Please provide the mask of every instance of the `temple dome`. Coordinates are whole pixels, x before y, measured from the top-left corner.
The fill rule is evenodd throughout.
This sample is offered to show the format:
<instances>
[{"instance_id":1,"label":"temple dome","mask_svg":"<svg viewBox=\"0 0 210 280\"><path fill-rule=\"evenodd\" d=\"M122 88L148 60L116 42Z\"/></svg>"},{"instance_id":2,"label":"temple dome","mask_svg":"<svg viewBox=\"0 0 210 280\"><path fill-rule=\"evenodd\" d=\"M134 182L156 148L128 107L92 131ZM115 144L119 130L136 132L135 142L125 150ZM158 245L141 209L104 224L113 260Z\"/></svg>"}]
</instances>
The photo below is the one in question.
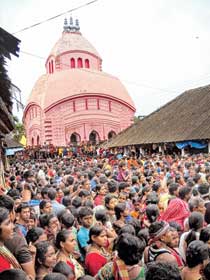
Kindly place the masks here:
<instances>
[{"instance_id":1,"label":"temple dome","mask_svg":"<svg viewBox=\"0 0 210 280\"><path fill-rule=\"evenodd\" d=\"M73 33L69 32L64 32L63 31L62 36L57 42L52 49L49 56L58 56L66 52L77 51L81 51L88 52L100 58L100 56L96 49L95 49L89 41L78 32Z\"/></svg>"},{"instance_id":2,"label":"temple dome","mask_svg":"<svg viewBox=\"0 0 210 280\"><path fill-rule=\"evenodd\" d=\"M52 75L47 74L40 77L36 83L31 93L28 103L37 103L41 108L45 110L56 104L72 98L86 95L87 96L95 95L107 97L112 99L117 100L125 104L135 110L134 104L126 89L119 79L109 74L102 72L85 69L71 69L69 70L57 72Z\"/></svg>"}]
</instances>

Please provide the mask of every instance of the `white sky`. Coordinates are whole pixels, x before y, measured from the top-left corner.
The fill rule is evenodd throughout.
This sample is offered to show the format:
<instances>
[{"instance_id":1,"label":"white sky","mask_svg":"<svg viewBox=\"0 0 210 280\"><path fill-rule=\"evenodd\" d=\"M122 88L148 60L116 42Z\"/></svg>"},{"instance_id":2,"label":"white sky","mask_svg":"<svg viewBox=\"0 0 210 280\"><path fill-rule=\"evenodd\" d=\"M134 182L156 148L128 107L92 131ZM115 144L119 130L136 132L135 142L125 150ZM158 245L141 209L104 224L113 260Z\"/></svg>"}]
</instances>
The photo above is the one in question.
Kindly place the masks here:
<instances>
[{"instance_id":1,"label":"white sky","mask_svg":"<svg viewBox=\"0 0 210 280\"><path fill-rule=\"evenodd\" d=\"M74 17L79 19L82 34L93 44L103 59L103 71L115 75L124 83L136 106L137 111L136 115L147 115L184 91L188 89L209 84L210 78L210 0L97 0L99 1L70 14ZM0 15L0 26L11 33L76 7L91 0L62 0L58 1L52 0L0 0L1 4ZM20 50L47 58L52 48L62 34L64 15L56 19L40 25L23 32L14 35L21 40ZM25 105L30 92L39 76L45 72L45 60L37 58L20 53L20 58L12 57L8 70L13 83L21 89L22 100ZM17 116L23 116L20 111Z\"/></svg>"}]
</instances>

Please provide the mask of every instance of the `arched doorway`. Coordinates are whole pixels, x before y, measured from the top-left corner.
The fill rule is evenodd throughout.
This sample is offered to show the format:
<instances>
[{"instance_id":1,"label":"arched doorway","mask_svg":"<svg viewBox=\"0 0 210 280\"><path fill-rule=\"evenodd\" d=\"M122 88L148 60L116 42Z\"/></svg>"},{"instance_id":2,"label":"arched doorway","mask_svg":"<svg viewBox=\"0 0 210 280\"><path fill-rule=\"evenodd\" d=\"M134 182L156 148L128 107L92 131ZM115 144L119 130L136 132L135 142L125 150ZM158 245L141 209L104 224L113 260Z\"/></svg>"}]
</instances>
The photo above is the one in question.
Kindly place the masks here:
<instances>
[{"instance_id":1,"label":"arched doorway","mask_svg":"<svg viewBox=\"0 0 210 280\"><path fill-rule=\"evenodd\" d=\"M34 146L34 139L33 136L31 142L32 146Z\"/></svg>"},{"instance_id":2,"label":"arched doorway","mask_svg":"<svg viewBox=\"0 0 210 280\"><path fill-rule=\"evenodd\" d=\"M90 134L89 136L89 140L91 144L96 145L99 141L100 140L99 135L94 129Z\"/></svg>"},{"instance_id":3,"label":"arched doorway","mask_svg":"<svg viewBox=\"0 0 210 280\"><path fill-rule=\"evenodd\" d=\"M70 137L70 143L74 145L75 145L79 144L81 139L80 135L76 133L72 133Z\"/></svg>"},{"instance_id":4,"label":"arched doorway","mask_svg":"<svg viewBox=\"0 0 210 280\"><path fill-rule=\"evenodd\" d=\"M38 134L37 139L37 146L41 145L40 144L40 138Z\"/></svg>"},{"instance_id":5,"label":"arched doorway","mask_svg":"<svg viewBox=\"0 0 210 280\"><path fill-rule=\"evenodd\" d=\"M110 131L108 134L108 139L110 139L114 137L115 135L116 137L116 133L114 131Z\"/></svg>"}]
</instances>

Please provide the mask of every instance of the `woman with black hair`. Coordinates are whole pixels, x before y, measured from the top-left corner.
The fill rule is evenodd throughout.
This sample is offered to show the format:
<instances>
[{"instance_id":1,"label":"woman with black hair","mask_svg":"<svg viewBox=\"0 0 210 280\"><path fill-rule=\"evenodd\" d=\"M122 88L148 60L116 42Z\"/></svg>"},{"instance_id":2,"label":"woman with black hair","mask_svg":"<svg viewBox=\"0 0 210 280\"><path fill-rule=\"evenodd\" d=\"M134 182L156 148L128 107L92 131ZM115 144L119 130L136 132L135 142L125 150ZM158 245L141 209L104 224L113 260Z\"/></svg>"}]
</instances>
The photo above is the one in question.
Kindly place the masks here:
<instances>
[{"instance_id":1,"label":"woman with black hair","mask_svg":"<svg viewBox=\"0 0 210 280\"><path fill-rule=\"evenodd\" d=\"M184 261L186 260L186 250L188 246L190 243L191 242L195 240L199 240L200 232L204 225L204 215L199 212L192 212L189 218L189 226L190 230L188 232L184 232L181 236L179 246L179 251L181 256Z\"/></svg>"},{"instance_id":2,"label":"woman with black hair","mask_svg":"<svg viewBox=\"0 0 210 280\"><path fill-rule=\"evenodd\" d=\"M105 231L104 227L98 225L94 225L94 226L90 228L89 235L89 244L91 244L88 250L87 254L85 258L85 264L88 274L95 276L101 267L102 267L108 262L110 258L110 254L108 253L106 249L109 245L106 231Z\"/></svg>"},{"instance_id":3,"label":"woman with black hair","mask_svg":"<svg viewBox=\"0 0 210 280\"><path fill-rule=\"evenodd\" d=\"M68 230L64 229L57 234L55 244L58 250L57 255L57 262L59 261L63 261L65 262L73 269L76 276L76 278L77 278L84 275L84 270L82 267L75 258L74 255L76 244L75 236L71 230Z\"/></svg>"},{"instance_id":4,"label":"woman with black hair","mask_svg":"<svg viewBox=\"0 0 210 280\"><path fill-rule=\"evenodd\" d=\"M119 279L117 280L127 279L134 280L132 279L145 280L144 272L144 268L141 263L142 256L146 245L144 240L127 233L124 233L117 238L116 245L116 249L118 253L118 257L114 258L114 260L108 263L100 269L98 273L95 277L98 280L106 280Z\"/></svg>"},{"instance_id":5,"label":"woman with black hair","mask_svg":"<svg viewBox=\"0 0 210 280\"><path fill-rule=\"evenodd\" d=\"M67 265L66 262L61 261L59 262L54 266L53 271L54 272L63 274L67 279L68 280L75 280L75 274L72 268L69 268L71 267Z\"/></svg>"},{"instance_id":6,"label":"woman with black hair","mask_svg":"<svg viewBox=\"0 0 210 280\"><path fill-rule=\"evenodd\" d=\"M55 240L56 234L59 232L60 228L60 224L58 219L56 215L52 213L50 214L44 214L40 215L39 220L40 225L43 229L44 227L45 232L47 235L48 240L52 242L52 244Z\"/></svg>"},{"instance_id":7,"label":"woman with black hair","mask_svg":"<svg viewBox=\"0 0 210 280\"><path fill-rule=\"evenodd\" d=\"M30 251L34 261L35 262L36 249L35 244L36 244L42 241L47 241L47 235L45 233L44 229L43 229L39 227L34 227L36 228L32 228L27 232L26 239Z\"/></svg>"},{"instance_id":8,"label":"woman with black hair","mask_svg":"<svg viewBox=\"0 0 210 280\"><path fill-rule=\"evenodd\" d=\"M186 254L186 261L187 265L182 271L182 279L185 280L190 280L195 279L197 280L202 279L201 271L202 271L209 260L208 245L199 240L195 240L190 243L187 249Z\"/></svg>"},{"instance_id":9,"label":"woman with black hair","mask_svg":"<svg viewBox=\"0 0 210 280\"><path fill-rule=\"evenodd\" d=\"M107 192L107 187L106 189L105 185L101 184L97 184L95 188L96 196L95 194L94 201L94 205L96 206L103 205L104 203L104 199Z\"/></svg>"},{"instance_id":10,"label":"woman with black hair","mask_svg":"<svg viewBox=\"0 0 210 280\"><path fill-rule=\"evenodd\" d=\"M147 204L146 211L146 216L144 220L144 223L145 227L149 228L150 225L156 221L157 221L157 220L159 216L159 209L157 205L155 204L149 204L148 206Z\"/></svg>"},{"instance_id":11,"label":"woman with black hair","mask_svg":"<svg viewBox=\"0 0 210 280\"><path fill-rule=\"evenodd\" d=\"M199 240L203 241L204 243L208 244L209 248L210 251L210 226L208 226L206 227L201 230Z\"/></svg>"},{"instance_id":12,"label":"woman with black hair","mask_svg":"<svg viewBox=\"0 0 210 280\"><path fill-rule=\"evenodd\" d=\"M21 269L21 267L20 265L12 253L8 250L6 246L4 246L4 241L6 241L8 239L12 238L14 225L13 224L10 219L9 212L6 208L0 207L0 272L5 270L14 268L15 269Z\"/></svg>"},{"instance_id":13,"label":"woman with black hair","mask_svg":"<svg viewBox=\"0 0 210 280\"><path fill-rule=\"evenodd\" d=\"M43 241L41 242L40 242L35 245L36 247L35 268L36 266L36 280L41 280L45 277L44 276L51 272L53 268L56 263L56 259L55 250L53 246L47 241Z\"/></svg>"}]
</instances>

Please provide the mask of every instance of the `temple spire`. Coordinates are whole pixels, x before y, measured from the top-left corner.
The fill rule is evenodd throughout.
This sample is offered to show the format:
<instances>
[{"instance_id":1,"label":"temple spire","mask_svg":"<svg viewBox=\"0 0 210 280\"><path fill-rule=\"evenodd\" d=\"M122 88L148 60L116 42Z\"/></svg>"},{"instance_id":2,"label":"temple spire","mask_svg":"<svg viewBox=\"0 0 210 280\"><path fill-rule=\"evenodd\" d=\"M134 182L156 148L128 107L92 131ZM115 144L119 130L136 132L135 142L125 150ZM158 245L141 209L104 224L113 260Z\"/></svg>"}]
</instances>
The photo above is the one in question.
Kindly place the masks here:
<instances>
[{"instance_id":1,"label":"temple spire","mask_svg":"<svg viewBox=\"0 0 210 280\"><path fill-rule=\"evenodd\" d=\"M72 15L69 19L69 24L68 21L65 17L64 22L63 31L66 32L79 32L80 30L79 21L77 18L75 21L75 25L74 23Z\"/></svg>"},{"instance_id":2,"label":"temple spire","mask_svg":"<svg viewBox=\"0 0 210 280\"><path fill-rule=\"evenodd\" d=\"M80 30L79 21L80 20L76 19L75 24L76 31L79 31Z\"/></svg>"},{"instance_id":3,"label":"temple spire","mask_svg":"<svg viewBox=\"0 0 210 280\"><path fill-rule=\"evenodd\" d=\"M64 20L64 24L63 29L66 33L68 30L68 22L66 17Z\"/></svg>"}]
</instances>

